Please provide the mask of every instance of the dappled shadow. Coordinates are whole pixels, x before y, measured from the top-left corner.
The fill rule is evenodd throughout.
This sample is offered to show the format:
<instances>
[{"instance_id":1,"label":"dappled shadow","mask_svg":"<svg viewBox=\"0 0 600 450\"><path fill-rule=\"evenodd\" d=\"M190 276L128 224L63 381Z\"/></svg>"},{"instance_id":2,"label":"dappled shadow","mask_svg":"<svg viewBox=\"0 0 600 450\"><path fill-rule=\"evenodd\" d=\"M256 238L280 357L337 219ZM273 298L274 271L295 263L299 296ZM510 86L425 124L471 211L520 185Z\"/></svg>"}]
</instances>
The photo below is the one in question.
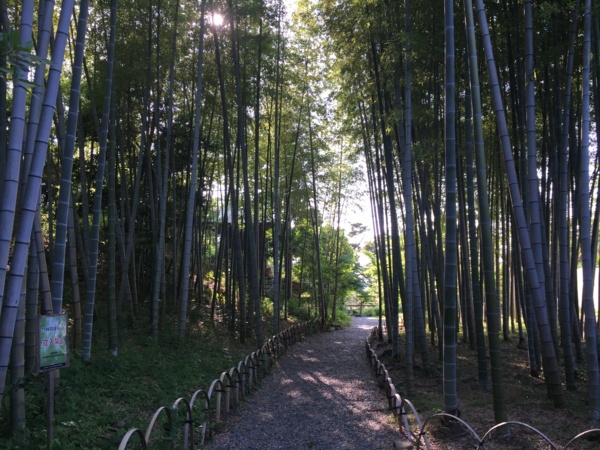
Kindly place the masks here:
<instances>
[{"instance_id":1,"label":"dappled shadow","mask_svg":"<svg viewBox=\"0 0 600 450\"><path fill-rule=\"evenodd\" d=\"M369 364L364 357L364 342L370 329L378 323L377 319L353 318L352 326L344 329L315 336L291 348L285 358L279 361L272 374L263 381L260 394L251 398L245 408L226 425L226 433L219 433L209 448L280 449L329 449L333 448L350 450L390 448L397 431L390 420L391 415L385 407L385 398L370 374Z\"/></svg>"},{"instance_id":2,"label":"dappled shadow","mask_svg":"<svg viewBox=\"0 0 600 450\"><path fill-rule=\"evenodd\" d=\"M542 449L576 448L581 449L598 448L595 441L600 434L600 429L590 429L574 436L563 448L539 429L524 422L514 420L495 424L487 429L484 434L478 433L473 425L473 416L470 423L460 417L442 412L421 416L410 400L400 395L388 370L376 350L381 344L376 344L379 331L375 326L366 342L367 358L376 377L384 385L390 408L396 417L403 435L407 438L406 445L431 450L440 450L464 448L472 448L493 450Z\"/></svg>"}]
</instances>

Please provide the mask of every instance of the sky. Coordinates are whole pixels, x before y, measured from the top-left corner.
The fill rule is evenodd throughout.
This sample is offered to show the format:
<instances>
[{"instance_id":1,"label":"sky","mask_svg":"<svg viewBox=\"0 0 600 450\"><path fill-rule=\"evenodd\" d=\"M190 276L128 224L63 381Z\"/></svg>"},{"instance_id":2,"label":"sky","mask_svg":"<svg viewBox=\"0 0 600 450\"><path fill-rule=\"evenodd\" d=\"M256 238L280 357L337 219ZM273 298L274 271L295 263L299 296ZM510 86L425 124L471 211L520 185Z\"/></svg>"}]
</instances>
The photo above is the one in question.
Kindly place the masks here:
<instances>
[{"instance_id":1,"label":"sky","mask_svg":"<svg viewBox=\"0 0 600 450\"><path fill-rule=\"evenodd\" d=\"M367 242L373 240L373 233L370 202L367 192L358 199L354 198L354 205L348 203L345 207L345 213L341 225L344 229L347 235L351 230L351 224L360 223L367 227L364 233L359 234L349 239L351 243L363 245ZM288 18L289 20L297 8L298 0L283 0Z\"/></svg>"},{"instance_id":2,"label":"sky","mask_svg":"<svg viewBox=\"0 0 600 450\"><path fill-rule=\"evenodd\" d=\"M285 5L288 16L290 16L296 9L298 0L283 0L283 4Z\"/></svg>"}]
</instances>

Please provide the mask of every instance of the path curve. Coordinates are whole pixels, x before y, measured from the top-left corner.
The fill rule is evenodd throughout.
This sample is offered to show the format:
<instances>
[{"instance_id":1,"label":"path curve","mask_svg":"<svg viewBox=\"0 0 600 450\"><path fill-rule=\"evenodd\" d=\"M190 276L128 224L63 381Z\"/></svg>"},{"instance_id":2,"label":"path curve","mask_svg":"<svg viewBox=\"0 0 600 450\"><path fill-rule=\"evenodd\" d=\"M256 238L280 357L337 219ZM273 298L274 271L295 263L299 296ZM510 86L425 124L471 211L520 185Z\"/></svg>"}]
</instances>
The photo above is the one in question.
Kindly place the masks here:
<instances>
[{"instance_id":1,"label":"path curve","mask_svg":"<svg viewBox=\"0 0 600 450\"><path fill-rule=\"evenodd\" d=\"M365 355L365 343L370 331L377 323L377 319L354 317L351 326L341 330L314 335L292 346L263 380L259 391L254 393L234 413L227 417L225 425L205 447L206 449L257 450L295 449L338 450L391 449L399 434L392 415L387 411L385 395L378 387Z\"/></svg>"}]
</instances>

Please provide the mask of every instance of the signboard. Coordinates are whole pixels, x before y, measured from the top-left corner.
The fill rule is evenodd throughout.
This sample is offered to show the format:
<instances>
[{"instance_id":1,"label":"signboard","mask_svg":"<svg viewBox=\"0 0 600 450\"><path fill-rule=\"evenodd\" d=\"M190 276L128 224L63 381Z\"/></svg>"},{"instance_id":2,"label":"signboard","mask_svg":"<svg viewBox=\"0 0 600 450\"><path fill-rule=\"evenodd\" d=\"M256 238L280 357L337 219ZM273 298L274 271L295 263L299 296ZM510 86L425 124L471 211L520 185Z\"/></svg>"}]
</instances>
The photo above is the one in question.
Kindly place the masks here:
<instances>
[{"instance_id":1,"label":"signboard","mask_svg":"<svg viewBox=\"0 0 600 450\"><path fill-rule=\"evenodd\" d=\"M39 317L39 371L46 371L67 366L68 362L67 316L63 315L45 315Z\"/></svg>"}]
</instances>

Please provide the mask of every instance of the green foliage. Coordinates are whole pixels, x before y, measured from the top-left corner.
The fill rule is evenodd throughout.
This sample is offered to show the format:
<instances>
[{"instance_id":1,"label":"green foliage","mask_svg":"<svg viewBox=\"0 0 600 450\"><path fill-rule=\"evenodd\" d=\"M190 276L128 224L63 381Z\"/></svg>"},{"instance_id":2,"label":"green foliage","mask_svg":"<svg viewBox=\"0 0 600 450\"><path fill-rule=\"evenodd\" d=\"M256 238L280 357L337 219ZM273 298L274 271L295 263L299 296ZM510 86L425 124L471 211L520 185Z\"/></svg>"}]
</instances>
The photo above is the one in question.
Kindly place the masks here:
<instances>
[{"instance_id":1,"label":"green foliage","mask_svg":"<svg viewBox=\"0 0 600 450\"><path fill-rule=\"evenodd\" d=\"M346 327L351 325L351 317L347 312L345 309L339 308L336 311L336 318L335 323Z\"/></svg>"},{"instance_id":2,"label":"green foliage","mask_svg":"<svg viewBox=\"0 0 600 450\"><path fill-rule=\"evenodd\" d=\"M334 287L337 286L337 294L338 302L342 303L353 292L358 292L363 290L365 286L359 275L360 271L358 267L356 254L343 231L339 231L339 255L336 255L336 241L338 237L337 230L328 224L320 227L321 265L326 294L329 305L334 293ZM300 220L294 229L293 244L298 256L302 257L302 249L307 249L311 253L305 254L301 261L294 266L294 277L300 280L300 272L303 271L307 274L317 274L316 259L313 251L314 247L314 240L313 227L305 220Z\"/></svg>"},{"instance_id":3,"label":"green foliage","mask_svg":"<svg viewBox=\"0 0 600 450\"><path fill-rule=\"evenodd\" d=\"M362 315L368 317L378 317L379 315L379 307L376 305L371 305L364 307L362 310ZM385 306L383 304L382 308L383 310L381 315L385 315Z\"/></svg>"},{"instance_id":4,"label":"green foliage","mask_svg":"<svg viewBox=\"0 0 600 450\"><path fill-rule=\"evenodd\" d=\"M296 296L288 300L288 314L294 317L300 321L304 321L314 316L314 311L311 312L309 300L305 299L299 300Z\"/></svg>"},{"instance_id":5,"label":"green foliage","mask_svg":"<svg viewBox=\"0 0 600 450\"><path fill-rule=\"evenodd\" d=\"M52 63L47 59L41 58L32 53L33 45L32 40L21 44L18 30L13 30L8 33L0 33L0 55L2 55L4 60L0 64L0 78L4 80L14 80L18 79L21 83L32 88L34 84L28 81L26 77L30 67L34 67L40 65L48 65ZM19 77L19 71L23 74Z\"/></svg>"},{"instance_id":6,"label":"green foliage","mask_svg":"<svg viewBox=\"0 0 600 450\"><path fill-rule=\"evenodd\" d=\"M116 448L127 430L136 426L145 430L154 411L161 406L171 406L176 399L182 396L189 399L194 391L201 388L207 389L212 381L224 370L231 368L254 348L243 347L219 328L203 328L192 332L183 344L177 339L176 328L165 322L165 329L161 330L161 340L157 343L148 336L145 327L134 328L123 340L119 354L115 359L106 352L97 351L90 364L82 363L78 351L72 353L69 367L61 371L56 390L55 423L55 449L83 448L87 449ZM45 410L46 400L43 375L36 375L26 379L27 427L21 439L21 448L36 449L46 448ZM9 436L8 418L3 415L0 424L0 436ZM97 338L99 347L107 348L107 337L102 330L98 330ZM0 437L0 448L15 448L16 441ZM157 440L165 439L173 430L160 430L156 436ZM5 396L6 407L10 396Z\"/></svg>"},{"instance_id":7,"label":"green foliage","mask_svg":"<svg viewBox=\"0 0 600 450\"><path fill-rule=\"evenodd\" d=\"M267 297L262 297L261 300L261 311L263 315L263 317L273 317L273 300Z\"/></svg>"}]
</instances>

